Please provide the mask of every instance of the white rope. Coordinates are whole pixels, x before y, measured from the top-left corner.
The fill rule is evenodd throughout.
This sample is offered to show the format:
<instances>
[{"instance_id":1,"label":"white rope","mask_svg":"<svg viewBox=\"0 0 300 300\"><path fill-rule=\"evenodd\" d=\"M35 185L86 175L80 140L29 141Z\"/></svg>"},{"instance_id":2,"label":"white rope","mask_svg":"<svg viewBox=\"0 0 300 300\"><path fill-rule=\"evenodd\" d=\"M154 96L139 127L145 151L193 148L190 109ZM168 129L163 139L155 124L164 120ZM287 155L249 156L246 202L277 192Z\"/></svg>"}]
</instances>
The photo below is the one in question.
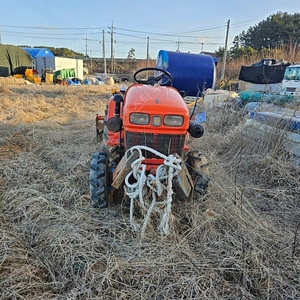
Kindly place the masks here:
<instances>
[{"instance_id":1,"label":"white rope","mask_svg":"<svg viewBox=\"0 0 300 300\"><path fill-rule=\"evenodd\" d=\"M125 194L130 197L130 222L131 228L135 231L141 230L141 238L143 238L148 224L152 214L152 212L158 212L161 218L158 228L163 234L169 234L169 222L171 215L172 193L173 195L172 183L173 177L177 175L181 169L180 162L181 164L181 159L172 155L167 156L147 146L135 146L127 150L127 152L133 153L133 152L138 150L139 156L131 165L131 170L127 175L125 179ZM145 159L142 154L142 150L151 152L156 156L164 159L164 163L158 166L155 176L151 174L146 175L146 165L141 162ZM135 201L138 200L144 217L142 224L138 224L134 219L134 215ZM166 190L166 199L162 201L157 202L157 196L160 197ZM133 176L135 180L134 184L129 182L129 178ZM149 193L149 189L151 192L152 200L149 199Z\"/></svg>"}]
</instances>

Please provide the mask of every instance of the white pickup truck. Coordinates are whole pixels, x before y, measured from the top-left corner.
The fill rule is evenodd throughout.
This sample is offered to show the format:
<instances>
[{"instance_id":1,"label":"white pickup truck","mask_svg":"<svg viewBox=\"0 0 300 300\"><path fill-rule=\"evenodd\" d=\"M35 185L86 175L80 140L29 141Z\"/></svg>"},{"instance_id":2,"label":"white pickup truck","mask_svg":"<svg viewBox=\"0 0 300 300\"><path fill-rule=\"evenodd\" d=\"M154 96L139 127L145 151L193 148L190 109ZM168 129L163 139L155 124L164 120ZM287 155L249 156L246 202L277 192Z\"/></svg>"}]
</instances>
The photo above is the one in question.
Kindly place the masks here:
<instances>
[{"instance_id":1,"label":"white pickup truck","mask_svg":"<svg viewBox=\"0 0 300 300\"><path fill-rule=\"evenodd\" d=\"M282 82L282 86L281 95L296 96L300 96L300 64L295 64L297 65L291 65L286 68Z\"/></svg>"}]
</instances>

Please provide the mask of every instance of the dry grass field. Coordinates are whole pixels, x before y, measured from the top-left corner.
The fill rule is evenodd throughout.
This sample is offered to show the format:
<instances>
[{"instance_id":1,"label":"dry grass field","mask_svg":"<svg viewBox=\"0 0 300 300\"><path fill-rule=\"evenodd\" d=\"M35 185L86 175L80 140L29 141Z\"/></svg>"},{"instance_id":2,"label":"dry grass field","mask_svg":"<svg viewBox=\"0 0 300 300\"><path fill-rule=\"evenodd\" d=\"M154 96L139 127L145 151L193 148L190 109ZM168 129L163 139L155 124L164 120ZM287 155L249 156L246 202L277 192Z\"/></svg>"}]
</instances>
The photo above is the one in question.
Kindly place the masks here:
<instances>
[{"instance_id":1,"label":"dry grass field","mask_svg":"<svg viewBox=\"0 0 300 300\"><path fill-rule=\"evenodd\" d=\"M206 154L210 162L211 179L208 194L194 202L172 202L174 221L170 235L161 236L156 229L149 227L143 240L130 229L128 211L121 205L112 205L106 209L98 210L91 207L89 197L89 166L92 154L100 147L95 138L95 114L104 110L111 91L111 86L37 86L0 86L0 296L0 300L27 299L60 299L219 299L239 300L244 299L300 299L300 199L299 170L282 149L282 138L274 132L258 137L244 135L241 125L245 120L245 115L239 111L221 111L215 108L208 111L205 136L190 143L191 148L200 149Z\"/></svg>"}]
</instances>

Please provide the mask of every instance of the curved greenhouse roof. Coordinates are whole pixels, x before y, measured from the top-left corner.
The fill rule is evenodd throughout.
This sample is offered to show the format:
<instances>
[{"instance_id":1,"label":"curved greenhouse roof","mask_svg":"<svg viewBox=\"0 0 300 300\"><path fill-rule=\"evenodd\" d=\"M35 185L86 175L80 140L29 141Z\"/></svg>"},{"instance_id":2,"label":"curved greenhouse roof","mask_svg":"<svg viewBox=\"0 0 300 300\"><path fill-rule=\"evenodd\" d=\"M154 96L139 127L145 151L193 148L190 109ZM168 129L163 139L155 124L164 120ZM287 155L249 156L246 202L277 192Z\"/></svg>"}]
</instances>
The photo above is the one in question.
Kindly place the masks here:
<instances>
[{"instance_id":1,"label":"curved greenhouse roof","mask_svg":"<svg viewBox=\"0 0 300 300\"><path fill-rule=\"evenodd\" d=\"M54 57L53 53L48 49L46 48L22 48L29 54L30 54L32 58L43 57Z\"/></svg>"},{"instance_id":2,"label":"curved greenhouse roof","mask_svg":"<svg viewBox=\"0 0 300 300\"><path fill-rule=\"evenodd\" d=\"M10 45L0 45L0 76L11 76L15 74L25 74L25 70L32 67L32 59L30 55L25 51L21 48L16 46Z\"/></svg>"}]
</instances>

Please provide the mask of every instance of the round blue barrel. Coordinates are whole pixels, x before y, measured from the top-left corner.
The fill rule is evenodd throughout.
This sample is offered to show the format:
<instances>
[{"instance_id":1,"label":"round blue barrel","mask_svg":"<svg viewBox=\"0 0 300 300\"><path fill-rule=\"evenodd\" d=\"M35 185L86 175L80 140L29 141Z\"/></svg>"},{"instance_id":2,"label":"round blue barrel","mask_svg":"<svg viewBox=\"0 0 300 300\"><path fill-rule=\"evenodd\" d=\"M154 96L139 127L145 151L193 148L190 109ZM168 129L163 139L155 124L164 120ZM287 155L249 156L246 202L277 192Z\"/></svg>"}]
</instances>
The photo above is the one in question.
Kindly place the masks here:
<instances>
[{"instance_id":1,"label":"round blue barrel","mask_svg":"<svg viewBox=\"0 0 300 300\"><path fill-rule=\"evenodd\" d=\"M173 79L171 85L179 91L184 91L186 96L196 96L200 89L200 92L204 91L208 88L214 89L215 79L216 75L215 68L216 60L212 56L203 54L197 54L168 51L164 50L160 50L157 57L156 63L156 67L167 70L171 74Z\"/></svg>"}]
</instances>

